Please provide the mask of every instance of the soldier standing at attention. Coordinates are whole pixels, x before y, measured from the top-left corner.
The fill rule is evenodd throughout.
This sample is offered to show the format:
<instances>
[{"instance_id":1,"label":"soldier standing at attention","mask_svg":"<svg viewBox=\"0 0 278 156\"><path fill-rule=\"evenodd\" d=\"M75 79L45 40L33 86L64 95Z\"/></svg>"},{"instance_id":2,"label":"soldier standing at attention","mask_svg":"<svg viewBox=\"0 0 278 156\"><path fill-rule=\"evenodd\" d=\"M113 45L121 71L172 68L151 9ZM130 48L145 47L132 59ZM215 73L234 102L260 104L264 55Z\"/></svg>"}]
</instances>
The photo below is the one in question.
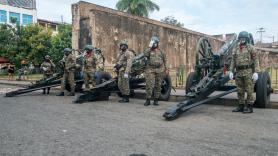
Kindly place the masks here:
<instances>
[{"instance_id":1,"label":"soldier standing at attention","mask_svg":"<svg viewBox=\"0 0 278 156\"><path fill-rule=\"evenodd\" d=\"M121 92L122 96L122 99L118 101L121 103L125 103L129 102L130 89L129 80L131 71L132 63L134 57L134 53L128 49L128 42L125 40L124 40L120 42L120 51L117 58L117 62L115 66L114 67L115 69L118 73L118 87Z\"/></svg>"},{"instance_id":2,"label":"soldier standing at attention","mask_svg":"<svg viewBox=\"0 0 278 156\"><path fill-rule=\"evenodd\" d=\"M145 57L147 58L146 71L145 70L146 78L146 101L143 106L147 106L150 105L150 101L153 95L154 100L153 105L157 106L159 105L158 103L159 97L161 93L161 85L164 75L165 77L165 72L168 76L169 72L167 64L167 59L165 53L162 52L159 48L159 41L158 37L154 36L153 35L150 42L149 47L150 48L145 51L144 52Z\"/></svg>"},{"instance_id":3,"label":"soldier standing at attention","mask_svg":"<svg viewBox=\"0 0 278 156\"><path fill-rule=\"evenodd\" d=\"M50 58L50 56L48 55L46 55L44 61L41 65L41 69L43 70L43 75L44 79L47 79L53 76L54 72L55 65ZM49 94L50 88L51 87L47 87L47 91L46 93L46 88L43 89L43 94Z\"/></svg>"},{"instance_id":4,"label":"soldier standing at attention","mask_svg":"<svg viewBox=\"0 0 278 156\"><path fill-rule=\"evenodd\" d=\"M90 81L92 84L92 86L95 86L95 79L94 75L96 70L96 65L97 61L95 55L93 51L94 51L94 47L91 45L87 45L84 50L85 50L84 65L84 69L83 71L84 75L85 91L88 91L90 88Z\"/></svg>"},{"instance_id":5,"label":"soldier standing at attention","mask_svg":"<svg viewBox=\"0 0 278 156\"><path fill-rule=\"evenodd\" d=\"M239 45L234 48L233 55L230 67L229 75L230 79L233 79L233 75L234 71L236 71L236 75L235 80L237 86L238 102L238 107L233 110L233 112L253 113L253 105L254 101L253 92L254 87L253 83L254 83L258 80L259 64L253 47L251 46L250 41L250 36L248 32L244 31L243 31L239 33L238 40L238 44ZM246 104L244 99L245 95L245 90L247 93L247 97Z\"/></svg>"},{"instance_id":6,"label":"soldier standing at attention","mask_svg":"<svg viewBox=\"0 0 278 156\"><path fill-rule=\"evenodd\" d=\"M64 72L63 77L61 81L61 92L56 96L64 96L64 92L67 79L68 81L68 82L70 86L71 92L67 95L70 96L75 96L75 92L74 75L76 63L76 60L73 54L72 55L72 50L69 48L65 48L64 51L64 57L62 61L64 61Z\"/></svg>"}]
</instances>

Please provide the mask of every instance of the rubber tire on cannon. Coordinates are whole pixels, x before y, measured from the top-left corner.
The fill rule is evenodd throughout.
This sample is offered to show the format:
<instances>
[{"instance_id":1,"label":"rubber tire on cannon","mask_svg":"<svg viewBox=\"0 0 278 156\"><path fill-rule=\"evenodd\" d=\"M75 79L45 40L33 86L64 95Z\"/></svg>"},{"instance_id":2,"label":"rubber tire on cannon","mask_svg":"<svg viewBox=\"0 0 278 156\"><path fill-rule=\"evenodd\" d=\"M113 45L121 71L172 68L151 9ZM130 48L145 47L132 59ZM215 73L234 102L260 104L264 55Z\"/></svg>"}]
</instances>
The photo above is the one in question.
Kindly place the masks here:
<instances>
[{"instance_id":1,"label":"rubber tire on cannon","mask_svg":"<svg viewBox=\"0 0 278 156\"><path fill-rule=\"evenodd\" d=\"M190 89L193 85L198 83L198 77L196 73L197 72L190 72L188 75L186 80L185 93L189 93L190 91Z\"/></svg>"},{"instance_id":2,"label":"rubber tire on cannon","mask_svg":"<svg viewBox=\"0 0 278 156\"><path fill-rule=\"evenodd\" d=\"M271 84L271 80L268 72L261 72L257 75L259 75L258 81L256 83L254 87L254 89L256 93L256 100L254 104L255 107L260 108L267 108L270 104L270 95L272 91Z\"/></svg>"},{"instance_id":3,"label":"rubber tire on cannon","mask_svg":"<svg viewBox=\"0 0 278 156\"><path fill-rule=\"evenodd\" d=\"M170 75L165 75L162 81L161 88L161 93L159 99L163 101L167 101L169 100L172 88L172 83Z\"/></svg>"}]
</instances>

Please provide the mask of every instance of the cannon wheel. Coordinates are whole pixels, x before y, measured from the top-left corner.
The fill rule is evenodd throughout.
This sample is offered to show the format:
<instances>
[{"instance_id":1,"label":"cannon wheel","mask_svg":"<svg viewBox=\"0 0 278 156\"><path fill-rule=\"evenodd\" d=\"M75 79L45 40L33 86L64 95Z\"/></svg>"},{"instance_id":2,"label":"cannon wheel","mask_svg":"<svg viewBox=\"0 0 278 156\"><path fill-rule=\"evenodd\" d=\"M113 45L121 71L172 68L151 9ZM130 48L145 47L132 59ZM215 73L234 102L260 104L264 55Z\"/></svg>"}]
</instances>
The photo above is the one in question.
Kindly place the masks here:
<instances>
[{"instance_id":1,"label":"cannon wheel","mask_svg":"<svg viewBox=\"0 0 278 156\"><path fill-rule=\"evenodd\" d=\"M165 75L162 82L161 87L161 94L159 99L164 101L168 101L168 100L170 96L172 87L172 83L170 75Z\"/></svg>"},{"instance_id":2,"label":"cannon wheel","mask_svg":"<svg viewBox=\"0 0 278 156\"><path fill-rule=\"evenodd\" d=\"M187 77L186 82L185 93L189 93L190 92L190 88L195 84L198 82L198 74L197 76L196 72L191 72Z\"/></svg>"},{"instance_id":3,"label":"cannon wheel","mask_svg":"<svg viewBox=\"0 0 278 156\"><path fill-rule=\"evenodd\" d=\"M195 69L199 78L200 79L201 79L209 72L209 68L205 68L199 67L203 64L203 60L206 58L211 58L213 54L212 49L212 47L207 38L203 37L201 38L200 38L197 44L196 55L196 62L195 66L196 65Z\"/></svg>"},{"instance_id":4,"label":"cannon wheel","mask_svg":"<svg viewBox=\"0 0 278 156\"><path fill-rule=\"evenodd\" d=\"M261 108L265 108L269 106L270 102L271 87L271 82L270 77L268 72L261 72L263 73L259 73L259 78L255 85L256 96L255 107Z\"/></svg>"}]
</instances>

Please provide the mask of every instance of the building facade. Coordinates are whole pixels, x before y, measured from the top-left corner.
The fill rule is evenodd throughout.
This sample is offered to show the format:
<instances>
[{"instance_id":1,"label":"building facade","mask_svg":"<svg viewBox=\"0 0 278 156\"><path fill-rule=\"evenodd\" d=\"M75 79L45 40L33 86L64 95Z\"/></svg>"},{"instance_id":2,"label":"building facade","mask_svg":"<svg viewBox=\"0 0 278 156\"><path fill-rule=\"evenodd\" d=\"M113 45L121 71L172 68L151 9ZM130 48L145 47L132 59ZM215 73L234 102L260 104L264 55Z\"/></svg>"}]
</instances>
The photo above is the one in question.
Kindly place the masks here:
<instances>
[{"instance_id":1,"label":"building facade","mask_svg":"<svg viewBox=\"0 0 278 156\"><path fill-rule=\"evenodd\" d=\"M37 22L38 24L46 29L51 29L53 34L54 35L58 34L58 28L59 24L61 24L60 22L56 22L43 19L37 19Z\"/></svg>"},{"instance_id":2,"label":"building facade","mask_svg":"<svg viewBox=\"0 0 278 156\"><path fill-rule=\"evenodd\" d=\"M36 0L0 0L0 23L4 23L11 24L13 19L17 21L15 22L21 25L25 25L38 22L37 21L37 15L36 4Z\"/></svg>"}]
</instances>

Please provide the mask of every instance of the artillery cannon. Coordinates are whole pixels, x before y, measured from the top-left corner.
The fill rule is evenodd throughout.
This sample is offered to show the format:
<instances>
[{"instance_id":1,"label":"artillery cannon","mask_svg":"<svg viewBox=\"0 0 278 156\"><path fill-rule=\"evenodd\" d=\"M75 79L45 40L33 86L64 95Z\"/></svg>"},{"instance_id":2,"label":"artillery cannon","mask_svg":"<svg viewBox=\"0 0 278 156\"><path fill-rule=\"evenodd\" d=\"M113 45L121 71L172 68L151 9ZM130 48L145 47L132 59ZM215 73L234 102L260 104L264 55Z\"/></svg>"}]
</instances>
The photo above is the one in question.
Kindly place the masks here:
<instances>
[{"instance_id":1,"label":"artillery cannon","mask_svg":"<svg viewBox=\"0 0 278 156\"><path fill-rule=\"evenodd\" d=\"M109 99L110 94L114 92L121 96L120 91L117 84L118 78L116 78L118 77L112 78L110 74L106 73L105 74L101 73L100 72L99 77L100 83L89 91L84 94L79 96L74 102L77 103L82 103L92 101L101 100L105 100ZM134 93L134 90L139 89L145 89L145 82L144 71L146 64L146 62L145 58L143 54L138 54L140 55L135 56L133 60L131 71L130 86L131 93ZM160 100L167 100L169 99L172 87L171 83L171 79L169 75L165 75L165 76L161 85L162 88L161 93Z\"/></svg>"},{"instance_id":2,"label":"artillery cannon","mask_svg":"<svg viewBox=\"0 0 278 156\"><path fill-rule=\"evenodd\" d=\"M62 60L59 62L58 69L56 69L58 72L54 74L53 75L52 77L48 78L47 79L43 78L37 81L36 81L30 85L25 86L23 89L20 89L6 93L6 97L11 97L22 94L34 91L43 89L49 87L55 87L60 85L63 74L64 67L64 63ZM83 79L83 75L81 70L82 62L83 62L82 57L77 57L76 60L77 64L74 77L75 77L75 81L76 85L75 86L75 90L76 92L80 92L82 91ZM69 82L66 82L66 86L65 88L69 91L70 91L70 87L68 83ZM80 51L78 50L73 50L76 51Z\"/></svg>"},{"instance_id":3,"label":"artillery cannon","mask_svg":"<svg viewBox=\"0 0 278 156\"><path fill-rule=\"evenodd\" d=\"M217 52L213 53L211 45L207 38L200 38L198 42L196 52L196 56L195 71L190 73L187 77L185 90L187 99L170 108L162 116L167 120L172 120L177 118L183 113L187 111L192 108L196 107L210 101L221 97L236 91L236 86L232 85L227 85L227 82L230 80L228 75L225 74L231 62L232 56L232 50L237 44L237 35L235 34L230 40L226 41L224 45ZM254 86L254 90L256 93L255 107L265 108L270 102L270 95L272 91L270 77L268 72L260 72L258 80ZM218 95L211 97L207 98L213 91L226 91ZM249 34L251 39L250 44L254 45L253 38L251 34Z\"/></svg>"}]
</instances>

